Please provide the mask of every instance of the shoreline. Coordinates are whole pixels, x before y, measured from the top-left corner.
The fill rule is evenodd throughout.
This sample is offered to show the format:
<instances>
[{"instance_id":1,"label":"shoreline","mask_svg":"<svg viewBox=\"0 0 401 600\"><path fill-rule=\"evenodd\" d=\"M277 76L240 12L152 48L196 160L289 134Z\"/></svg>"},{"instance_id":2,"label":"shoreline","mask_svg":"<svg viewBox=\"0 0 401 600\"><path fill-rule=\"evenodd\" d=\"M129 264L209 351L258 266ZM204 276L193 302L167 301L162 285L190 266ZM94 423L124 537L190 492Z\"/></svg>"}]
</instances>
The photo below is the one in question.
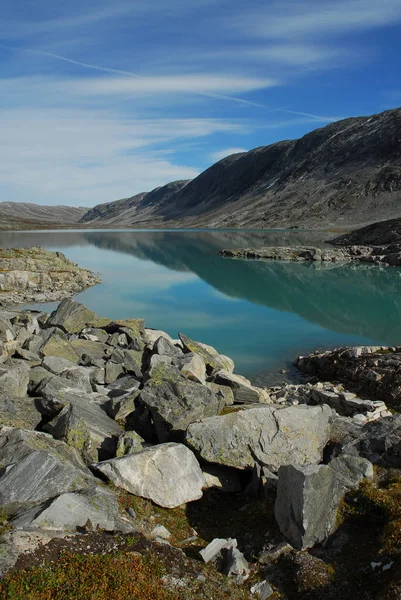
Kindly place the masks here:
<instances>
[{"instance_id":1,"label":"shoreline","mask_svg":"<svg viewBox=\"0 0 401 600\"><path fill-rule=\"evenodd\" d=\"M0 376L0 464L0 502L7 526L0 539L3 544L0 566L3 575L14 568L24 539L24 549L35 553L36 543L66 543L73 549L80 537L92 529L102 540L103 530L119 536L139 535L150 541L149 553L164 542L150 528L152 521L118 508L117 498L123 493L128 507L136 506L141 497L167 511L208 501L213 496L217 512L225 494L247 504L241 520L260 502L253 495L266 499L276 533L268 538L275 548L265 549L255 530L251 554L242 540L225 540L243 566L236 572L226 557L223 568L233 585L246 586L251 569L262 584L267 551L274 557L279 544L287 559L299 557L313 547L324 553L326 537L336 535L337 512L346 492L359 489L360 482L374 486L373 464L383 471L401 468L401 455L397 449L401 422L377 396L382 394L394 409L400 407L400 381L394 379L394 360L401 366L401 348L377 347L344 348L297 358L297 365L311 377L309 383L259 388L235 372L234 362L211 347L181 334L175 340L163 331L148 329L142 319L109 320L70 299L65 299L51 315L32 311L0 310L1 355ZM217 525L200 544L205 561L215 552L209 542L221 537ZM190 549L198 534L186 542L167 542L174 548ZM293 519L293 503L299 503L301 514ZM358 369L359 385L352 376ZM323 497L325 508L317 510ZM372 380L372 370L379 375Z\"/></svg>"}]
</instances>

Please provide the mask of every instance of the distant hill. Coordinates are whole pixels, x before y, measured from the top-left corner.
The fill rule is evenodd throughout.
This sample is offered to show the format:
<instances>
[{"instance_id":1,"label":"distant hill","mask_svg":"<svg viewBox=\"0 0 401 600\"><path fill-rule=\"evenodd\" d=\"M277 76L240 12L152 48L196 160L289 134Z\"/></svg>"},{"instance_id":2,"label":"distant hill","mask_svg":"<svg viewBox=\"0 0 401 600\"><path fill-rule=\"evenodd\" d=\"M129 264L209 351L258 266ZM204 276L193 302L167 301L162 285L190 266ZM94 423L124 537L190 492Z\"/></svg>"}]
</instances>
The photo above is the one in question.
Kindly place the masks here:
<instances>
[{"instance_id":1,"label":"distant hill","mask_svg":"<svg viewBox=\"0 0 401 600\"><path fill-rule=\"evenodd\" d=\"M401 244L401 219L392 219L372 224L368 226L355 230L329 241L333 245L345 246L354 245L381 246L393 244Z\"/></svg>"},{"instance_id":2,"label":"distant hill","mask_svg":"<svg viewBox=\"0 0 401 600\"><path fill-rule=\"evenodd\" d=\"M401 107L377 115L345 119L313 131L298 140L280 142L228 157L213 165L193 180L174 182L148 193L143 193L127 199L97 206L86 213L80 223L167 227L281 227L324 228L331 227L348 228L390 218L401 217Z\"/></svg>"},{"instance_id":3,"label":"distant hill","mask_svg":"<svg viewBox=\"0 0 401 600\"><path fill-rule=\"evenodd\" d=\"M78 222L88 209L83 207L59 206L49 206L18 202L0 202L0 229L30 228L34 226L38 229L40 225L70 225Z\"/></svg>"}]
</instances>

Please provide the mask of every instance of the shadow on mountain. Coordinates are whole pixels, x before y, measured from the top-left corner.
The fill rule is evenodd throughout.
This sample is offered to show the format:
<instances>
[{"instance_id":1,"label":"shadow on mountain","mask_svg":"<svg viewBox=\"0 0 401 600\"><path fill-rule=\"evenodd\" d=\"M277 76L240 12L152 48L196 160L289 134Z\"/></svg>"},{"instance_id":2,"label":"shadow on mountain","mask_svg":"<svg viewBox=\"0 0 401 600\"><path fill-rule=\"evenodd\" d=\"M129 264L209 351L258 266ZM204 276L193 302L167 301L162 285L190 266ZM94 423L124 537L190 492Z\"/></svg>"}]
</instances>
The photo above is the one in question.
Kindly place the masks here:
<instances>
[{"instance_id":1,"label":"shadow on mountain","mask_svg":"<svg viewBox=\"0 0 401 600\"><path fill-rule=\"evenodd\" d=\"M217 251L225 247L245 247L277 244L316 243L318 234L305 232L294 234L290 232L200 232L87 232L83 233L87 242L97 247L131 255L139 259L148 260L173 270L192 272L218 291L228 296L245 300L281 311L286 311L297 314L306 320L338 333L355 334L379 340L391 345L399 344L401 340L401 270L394 268L385 268L356 265L320 265L304 263L279 263L264 261L225 259L217 255ZM320 241L325 238L320 233Z\"/></svg>"}]
</instances>

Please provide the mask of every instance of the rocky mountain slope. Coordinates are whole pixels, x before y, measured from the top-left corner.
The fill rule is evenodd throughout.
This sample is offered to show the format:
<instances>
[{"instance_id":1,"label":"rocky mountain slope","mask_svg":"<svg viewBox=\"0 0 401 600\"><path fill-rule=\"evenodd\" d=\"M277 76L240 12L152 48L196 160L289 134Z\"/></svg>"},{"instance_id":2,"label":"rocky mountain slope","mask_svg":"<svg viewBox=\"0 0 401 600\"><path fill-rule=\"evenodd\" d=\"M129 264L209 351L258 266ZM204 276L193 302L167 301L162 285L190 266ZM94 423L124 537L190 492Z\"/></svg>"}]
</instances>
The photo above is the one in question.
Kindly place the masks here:
<instances>
[{"instance_id":1,"label":"rocky mountain slope","mask_svg":"<svg viewBox=\"0 0 401 600\"><path fill-rule=\"evenodd\" d=\"M228 157L218 162L189 182L174 182L147 194L140 194L132 198L95 207L83 216L81 223L94 224L111 223L115 225L210 227L305 227L319 228L336 227L345 228L401 216L401 107L372 116L345 119L309 133L298 140L284 141Z\"/></svg>"},{"instance_id":2,"label":"rocky mountain slope","mask_svg":"<svg viewBox=\"0 0 401 600\"><path fill-rule=\"evenodd\" d=\"M329 243L340 246L353 245L366 245L375 246L395 244L401 244L401 219L392 219L377 223L355 230L331 240Z\"/></svg>"},{"instance_id":3,"label":"rocky mountain slope","mask_svg":"<svg viewBox=\"0 0 401 600\"><path fill-rule=\"evenodd\" d=\"M77 223L80 219L88 211L84 207L58 206L47 206L30 203L14 202L0 202L0 229L15 229L20 225L25 229L28 224L48 224L68 225Z\"/></svg>"}]
</instances>

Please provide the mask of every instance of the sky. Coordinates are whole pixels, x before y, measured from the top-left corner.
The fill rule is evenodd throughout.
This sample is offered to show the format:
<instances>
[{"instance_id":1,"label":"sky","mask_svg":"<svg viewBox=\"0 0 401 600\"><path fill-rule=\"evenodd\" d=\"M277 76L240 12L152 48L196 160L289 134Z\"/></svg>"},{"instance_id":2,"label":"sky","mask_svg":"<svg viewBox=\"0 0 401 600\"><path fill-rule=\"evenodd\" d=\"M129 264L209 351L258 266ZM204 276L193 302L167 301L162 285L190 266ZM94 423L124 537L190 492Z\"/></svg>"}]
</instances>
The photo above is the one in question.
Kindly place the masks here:
<instances>
[{"instance_id":1,"label":"sky","mask_svg":"<svg viewBox=\"0 0 401 600\"><path fill-rule=\"evenodd\" d=\"M168 0L67 0L0 0L0 201L89 206L131 196L178 179L190 179L225 156L282 140L295 138L340 118L377 113L401 105L401 0Z\"/></svg>"}]
</instances>

